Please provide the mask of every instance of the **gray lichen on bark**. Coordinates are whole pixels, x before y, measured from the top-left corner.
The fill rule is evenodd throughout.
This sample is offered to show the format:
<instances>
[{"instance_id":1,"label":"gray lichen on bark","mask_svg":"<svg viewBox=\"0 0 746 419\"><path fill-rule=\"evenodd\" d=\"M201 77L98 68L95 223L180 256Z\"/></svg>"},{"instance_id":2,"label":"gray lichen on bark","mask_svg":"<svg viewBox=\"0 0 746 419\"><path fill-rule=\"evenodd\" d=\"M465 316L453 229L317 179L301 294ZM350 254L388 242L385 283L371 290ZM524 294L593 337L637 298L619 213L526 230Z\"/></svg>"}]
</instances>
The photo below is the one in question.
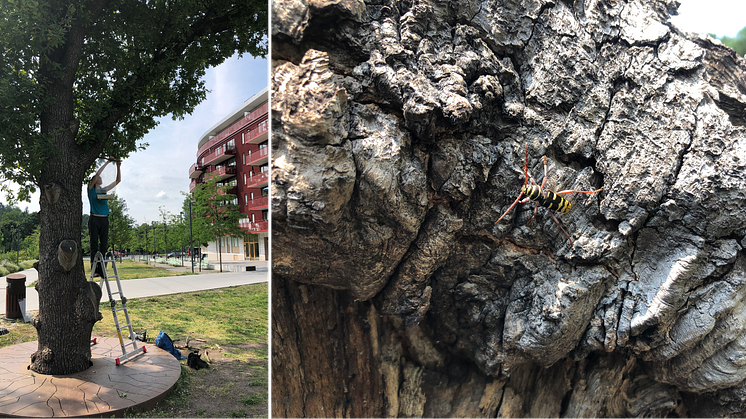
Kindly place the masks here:
<instances>
[{"instance_id":1,"label":"gray lichen on bark","mask_svg":"<svg viewBox=\"0 0 746 419\"><path fill-rule=\"evenodd\" d=\"M439 2L431 1L278 1L273 2L272 200L274 293L273 298L273 403L278 415L426 416L537 416L736 415L746 413L746 321L743 314L746 286L746 62L733 51L706 37L682 33L668 22L676 1L554 1L548 0ZM548 189L604 190L598 194L569 194L573 211L557 216L574 246L542 207L529 226L534 204L520 204L498 224L494 223L516 198L524 181L525 145L529 151L528 171L541 183L544 155L548 164ZM323 391L336 377L345 383L346 395ZM330 336L313 336L322 323ZM314 344L324 349L309 355Z\"/></svg>"}]
</instances>

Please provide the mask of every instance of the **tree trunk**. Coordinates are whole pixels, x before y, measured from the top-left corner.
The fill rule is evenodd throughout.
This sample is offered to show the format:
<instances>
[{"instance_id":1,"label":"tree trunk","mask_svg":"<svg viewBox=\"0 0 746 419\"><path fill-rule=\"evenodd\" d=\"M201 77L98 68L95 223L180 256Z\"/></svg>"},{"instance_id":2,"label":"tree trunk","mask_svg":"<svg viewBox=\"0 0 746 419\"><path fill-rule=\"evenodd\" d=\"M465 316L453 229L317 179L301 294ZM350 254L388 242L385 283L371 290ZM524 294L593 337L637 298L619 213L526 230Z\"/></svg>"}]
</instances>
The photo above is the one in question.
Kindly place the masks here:
<instances>
[{"instance_id":1,"label":"tree trunk","mask_svg":"<svg viewBox=\"0 0 746 419\"><path fill-rule=\"evenodd\" d=\"M746 62L727 47L668 26L676 1L558 2L545 0L441 2L287 1L273 1L273 200L273 416L717 416L746 414L746 321L742 315L746 293ZM557 216L562 230L544 207L535 212L534 202L519 204L495 225L518 196L525 181L526 148L529 174L541 185L546 161L549 191L604 189L596 194L566 194L573 210Z\"/></svg>"},{"instance_id":2,"label":"tree trunk","mask_svg":"<svg viewBox=\"0 0 746 419\"><path fill-rule=\"evenodd\" d=\"M31 369L37 373L63 375L85 370L91 365L90 338L94 323L103 317L98 310L101 293L98 283L88 283L83 267L81 238L82 208L81 189L84 183L84 170L80 152L74 149L74 133L62 128L58 129L52 128L51 132L59 132L56 141L62 156L49 159L48 168L42 172L39 216L40 229L38 274L39 278L35 288L39 294L39 313L32 321L37 331L39 344L38 351L32 355ZM54 116L44 124L48 127L70 126L54 121Z\"/></svg>"},{"instance_id":3,"label":"tree trunk","mask_svg":"<svg viewBox=\"0 0 746 419\"><path fill-rule=\"evenodd\" d=\"M82 203L80 189L83 183L82 175L65 175L65 168L60 168L55 177L56 181L45 184L42 188L40 203L40 260L38 265L39 277L36 288L39 294L39 314L31 321L37 330L39 343L38 350L31 356L31 369L37 373L61 375L74 373L87 369L91 364L90 340L93 325L103 317L98 310L101 292L98 284L87 281L84 271L81 248L80 227L82 220ZM74 178L65 183L65 178Z\"/></svg>"},{"instance_id":4,"label":"tree trunk","mask_svg":"<svg viewBox=\"0 0 746 419\"><path fill-rule=\"evenodd\" d=\"M83 28L75 26L68 33L64 43L52 51L41 63L41 79L48 80L49 95L54 99L41 115L41 132L50 138L53 150L38 180L40 191L40 235L37 291L39 295L39 313L32 321L38 333L38 350L32 355L30 369L38 373L61 375L74 373L87 369L91 364L90 337L94 323L102 318L98 308L101 292L97 284L89 283L85 277L82 256L81 229L83 208L81 194L85 174L103 149L103 142L96 146L80 147L75 140L81 123L74 117L73 85L82 52L84 34ZM101 5L97 4L91 13L100 12ZM65 8L55 3L55 8Z\"/></svg>"}]
</instances>

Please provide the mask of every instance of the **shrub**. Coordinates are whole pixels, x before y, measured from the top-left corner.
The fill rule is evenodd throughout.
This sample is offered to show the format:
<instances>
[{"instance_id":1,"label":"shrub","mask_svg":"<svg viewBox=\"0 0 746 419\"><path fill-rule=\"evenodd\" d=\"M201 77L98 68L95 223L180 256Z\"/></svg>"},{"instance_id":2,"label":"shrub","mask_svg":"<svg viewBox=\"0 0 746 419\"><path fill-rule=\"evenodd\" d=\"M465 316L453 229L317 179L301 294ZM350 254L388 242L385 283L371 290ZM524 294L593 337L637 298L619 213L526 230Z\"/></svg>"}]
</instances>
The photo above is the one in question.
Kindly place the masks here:
<instances>
[{"instance_id":1,"label":"shrub","mask_svg":"<svg viewBox=\"0 0 746 419\"><path fill-rule=\"evenodd\" d=\"M25 270L33 268L33 264L37 261L35 260L27 260L22 262L21 261L20 266L21 270Z\"/></svg>"},{"instance_id":2,"label":"shrub","mask_svg":"<svg viewBox=\"0 0 746 419\"><path fill-rule=\"evenodd\" d=\"M10 272L2 266L0 266L0 276L6 276L11 273Z\"/></svg>"},{"instance_id":3,"label":"shrub","mask_svg":"<svg viewBox=\"0 0 746 419\"><path fill-rule=\"evenodd\" d=\"M14 263L10 262L8 262L3 266L11 273L17 272L20 270L19 266Z\"/></svg>"}]
</instances>

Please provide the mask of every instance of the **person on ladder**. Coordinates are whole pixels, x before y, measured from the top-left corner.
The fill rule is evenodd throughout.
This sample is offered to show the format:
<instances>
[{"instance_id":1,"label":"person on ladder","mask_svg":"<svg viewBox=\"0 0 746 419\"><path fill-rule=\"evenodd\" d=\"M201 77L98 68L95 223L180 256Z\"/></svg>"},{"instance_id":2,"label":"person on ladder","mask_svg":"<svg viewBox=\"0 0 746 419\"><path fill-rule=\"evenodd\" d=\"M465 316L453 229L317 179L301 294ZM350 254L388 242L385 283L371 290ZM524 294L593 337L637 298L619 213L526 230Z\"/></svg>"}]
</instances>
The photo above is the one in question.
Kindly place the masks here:
<instances>
[{"instance_id":1,"label":"person on ladder","mask_svg":"<svg viewBox=\"0 0 746 419\"><path fill-rule=\"evenodd\" d=\"M104 199L99 199L98 195L105 195L121 182L121 161L116 161L117 169L116 180L106 187L102 188L103 181L100 175L107 165L113 161L113 157L108 160L93 176L87 187L87 193L90 205L89 231L91 252L91 263L92 269L95 255L100 250L104 255L108 248L108 236L109 222L108 217L109 213L108 200ZM100 277L104 275L99 266L94 276Z\"/></svg>"}]
</instances>

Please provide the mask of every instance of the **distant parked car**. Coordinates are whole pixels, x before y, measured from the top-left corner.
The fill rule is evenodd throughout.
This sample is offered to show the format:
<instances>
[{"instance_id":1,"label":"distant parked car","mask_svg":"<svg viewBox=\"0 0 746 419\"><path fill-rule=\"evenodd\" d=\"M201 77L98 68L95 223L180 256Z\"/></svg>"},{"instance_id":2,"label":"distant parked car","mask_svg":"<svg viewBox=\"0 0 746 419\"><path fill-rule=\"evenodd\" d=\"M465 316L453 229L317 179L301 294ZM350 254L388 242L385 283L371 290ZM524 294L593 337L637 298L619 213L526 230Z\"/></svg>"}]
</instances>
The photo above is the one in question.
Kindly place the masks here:
<instances>
[{"instance_id":1,"label":"distant parked car","mask_svg":"<svg viewBox=\"0 0 746 419\"><path fill-rule=\"evenodd\" d=\"M172 252L167 255L167 258L180 258L182 254L182 252Z\"/></svg>"}]
</instances>

